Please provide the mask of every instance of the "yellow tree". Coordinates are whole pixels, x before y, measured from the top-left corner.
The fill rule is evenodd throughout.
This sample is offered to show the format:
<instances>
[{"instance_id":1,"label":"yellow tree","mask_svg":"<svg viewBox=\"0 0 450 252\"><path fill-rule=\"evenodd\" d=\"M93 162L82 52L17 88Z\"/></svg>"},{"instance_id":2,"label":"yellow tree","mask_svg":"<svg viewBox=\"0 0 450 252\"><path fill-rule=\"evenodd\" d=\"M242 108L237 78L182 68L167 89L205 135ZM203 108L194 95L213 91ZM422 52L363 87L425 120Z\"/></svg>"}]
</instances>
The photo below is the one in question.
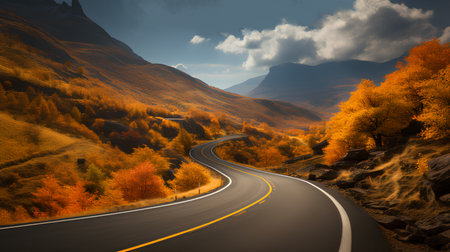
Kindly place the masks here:
<instances>
[{"instance_id":1,"label":"yellow tree","mask_svg":"<svg viewBox=\"0 0 450 252\"><path fill-rule=\"evenodd\" d=\"M450 136L450 116L449 118L450 110L450 65L449 65L432 78L421 83L421 87L420 94L423 98L423 102L424 106L422 114L418 116L418 120L423 122L425 126L422 136L426 139L441 139Z\"/></svg>"},{"instance_id":2,"label":"yellow tree","mask_svg":"<svg viewBox=\"0 0 450 252\"><path fill-rule=\"evenodd\" d=\"M181 127L178 135L172 142L173 147L181 153L187 155L194 144L194 140L192 137L185 129L182 128Z\"/></svg>"},{"instance_id":3,"label":"yellow tree","mask_svg":"<svg viewBox=\"0 0 450 252\"><path fill-rule=\"evenodd\" d=\"M211 179L210 173L207 169L200 165L195 163L183 163L175 175L175 179L171 181L171 185L177 189L177 190L184 191L190 190L198 187L199 184L204 185L208 183Z\"/></svg>"},{"instance_id":4,"label":"yellow tree","mask_svg":"<svg viewBox=\"0 0 450 252\"><path fill-rule=\"evenodd\" d=\"M335 161L345 154L348 149L355 148L363 148L373 143L377 148L381 148L383 144L383 137L390 136L398 132L407 126L411 120L410 106L400 100L396 99L393 93L381 87L376 87L371 80L363 80L358 86L357 90L351 93L351 96L348 101L344 102L340 105L341 111L332 118L329 124L330 130L330 144L325 150L329 162Z\"/></svg>"}]
</instances>

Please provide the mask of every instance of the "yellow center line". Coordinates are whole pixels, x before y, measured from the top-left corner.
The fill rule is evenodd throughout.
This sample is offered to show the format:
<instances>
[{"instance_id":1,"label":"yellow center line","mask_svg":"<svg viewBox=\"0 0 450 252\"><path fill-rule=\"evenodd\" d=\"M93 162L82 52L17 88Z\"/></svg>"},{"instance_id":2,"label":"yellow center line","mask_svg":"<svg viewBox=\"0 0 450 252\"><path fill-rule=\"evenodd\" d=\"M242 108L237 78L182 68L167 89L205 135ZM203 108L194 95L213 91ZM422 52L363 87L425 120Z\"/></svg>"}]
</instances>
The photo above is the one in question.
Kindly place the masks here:
<instances>
[{"instance_id":1,"label":"yellow center line","mask_svg":"<svg viewBox=\"0 0 450 252\"><path fill-rule=\"evenodd\" d=\"M243 211L239 213L233 216L238 216L245 213L247 211Z\"/></svg>"},{"instance_id":2,"label":"yellow center line","mask_svg":"<svg viewBox=\"0 0 450 252\"><path fill-rule=\"evenodd\" d=\"M230 166L220 162L214 160L208 157L204 153L204 147L201 148L201 154L209 160L216 163L223 165L230 168L259 178L263 180L269 187L269 191L262 197L256 201L248 205L229 214L201 225L167 236L145 243L126 249L121 250L118 252L125 252L135 250L147 246L166 240L188 233L202 228L213 224L223 220L237 214L241 214L245 210L263 201L271 194L273 189L270 183L264 178L258 175L247 172Z\"/></svg>"}]
</instances>

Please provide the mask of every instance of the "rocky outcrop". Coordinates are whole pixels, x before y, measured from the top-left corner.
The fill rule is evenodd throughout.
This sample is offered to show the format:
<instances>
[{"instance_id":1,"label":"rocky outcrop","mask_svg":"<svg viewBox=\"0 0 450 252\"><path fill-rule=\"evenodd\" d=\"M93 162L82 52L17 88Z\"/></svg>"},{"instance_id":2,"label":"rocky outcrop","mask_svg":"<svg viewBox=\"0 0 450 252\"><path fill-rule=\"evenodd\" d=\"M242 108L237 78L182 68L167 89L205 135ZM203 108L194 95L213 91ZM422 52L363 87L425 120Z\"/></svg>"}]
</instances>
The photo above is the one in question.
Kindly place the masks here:
<instances>
[{"instance_id":1,"label":"rocky outcrop","mask_svg":"<svg viewBox=\"0 0 450 252\"><path fill-rule=\"evenodd\" d=\"M432 184L432 188L437 198L441 197L443 195L450 193L450 153L436 158L429 161L428 164L429 169L427 177Z\"/></svg>"},{"instance_id":2,"label":"rocky outcrop","mask_svg":"<svg viewBox=\"0 0 450 252\"><path fill-rule=\"evenodd\" d=\"M443 222L440 218L436 217L432 218L429 218L417 221L415 225L418 229L426 235L429 236L437 234L447 230L450 228L450 224L444 223Z\"/></svg>"},{"instance_id":3,"label":"rocky outcrop","mask_svg":"<svg viewBox=\"0 0 450 252\"><path fill-rule=\"evenodd\" d=\"M320 164L313 164L308 166L307 166L299 171L297 175L301 176L301 175L305 176L307 175L309 180L330 180L335 179L338 175L337 171L330 169L330 167L326 165Z\"/></svg>"},{"instance_id":4,"label":"rocky outcrop","mask_svg":"<svg viewBox=\"0 0 450 252\"><path fill-rule=\"evenodd\" d=\"M353 172L353 173L350 177L350 179L356 182L358 182L364 179L369 177L373 178L383 174L384 172L384 170L377 170L373 171L365 170L357 170Z\"/></svg>"},{"instance_id":5,"label":"rocky outcrop","mask_svg":"<svg viewBox=\"0 0 450 252\"><path fill-rule=\"evenodd\" d=\"M313 151L313 154L316 155L322 155L324 154L323 150L327 145L328 147L328 141L326 140L323 141L317 144L312 147Z\"/></svg>"},{"instance_id":6,"label":"rocky outcrop","mask_svg":"<svg viewBox=\"0 0 450 252\"><path fill-rule=\"evenodd\" d=\"M450 205L450 194L446 194L442 196L439 198L439 201L447 205Z\"/></svg>"},{"instance_id":7,"label":"rocky outcrop","mask_svg":"<svg viewBox=\"0 0 450 252\"><path fill-rule=\"evenodd\" d=\"M412 222L413 221L409 218L405 216L380 216L376 218L376 221L382 226L388 229L394 230L392 229L405 229L408 224Z\"/></svg>"},{"instance_id":8,"label":"rocky outcrop","mask_svg":"<svg viewBox=\"0 0 450 252\"><path fill-rule=\"evenodd\" d=\"M370 155L369 154L365 149L353 149L355 150L351 150L340 160L344 161L348 161L357 162L363 161L368 159Z\"/></svg>"},{"instance_id":9,"label":"rocky outcrop","mask_svg":"<svg viewBox=\"0 0 450 252\"><path fill-rule=\"evenodd\" d=\"M447 250L449 249L450 236L450 213L441 213L441 214L431 218L422 219L414 222L412 219L404 216L379 216L375 218L380 225L396 233L396 238L401 241L413 243L424 243L434 249Z\"/></svg>"},{"instance_id":10,"label":"rocky outcrop","mask_svg":"<svg viewBox=\"0 0 450 252\"><path fill-rule=\"evenodd\" d=\"M350 179L346 179L348 180L340 180L336 181L336 184L339 188L344 189L353 188L355 186L356 182Z\"/></svg>"},{"instance_id":11,"label":"rocky outcrop","mask_svg":"<svg viewBox=\"0 0 450 252\"><path fill-rule=\"evenodd\" d=\"M440 233L426 238L425 241L426 244L435 249L441 249L446 250L450 249L450 245L449 247L450 241L450 230L446 230L446 231Z\"/></svg>"},{"instance_id":12,"label":"rocky outcrop","mask_svg":"<svg viewBox=\"0 0 450 252\"><path fill-rule=\"evenodd\" d=\"M336 170L319 168L319 169L312 170L309 175L309 179L312 180L320 179L321 180L330 180L335 179L338 175L339 174L335 171Z\"/></svg>"},{"instance_id":13,"label":"rocky outcrop","mask_svg":"<svg viewBox=\"0 0 450 252\"><path fill-rule=\"evenodd\" d=\"M331 168L337 170L347 169L356 165L356 162L350 161L343 161L341 160L331 165Z\"/></svg>"},{"instance_id":14,"label":"rocky outcrop","mask_svg":"<svg viewBox=\"0 0 450 252\"><path fill-rule=\"evenodd\" d=\"M337 162L331 165L331 168L334 169L338 170L343 169L347 169L351 167L355 166L363 161L368 160L370 156L370 154L364 149L354 149L356 150L351 150L341 159ZM369 163L366 164L362 163L361 166L363 167L365 166L369 166Z\"/></svg>"}]
</instances>

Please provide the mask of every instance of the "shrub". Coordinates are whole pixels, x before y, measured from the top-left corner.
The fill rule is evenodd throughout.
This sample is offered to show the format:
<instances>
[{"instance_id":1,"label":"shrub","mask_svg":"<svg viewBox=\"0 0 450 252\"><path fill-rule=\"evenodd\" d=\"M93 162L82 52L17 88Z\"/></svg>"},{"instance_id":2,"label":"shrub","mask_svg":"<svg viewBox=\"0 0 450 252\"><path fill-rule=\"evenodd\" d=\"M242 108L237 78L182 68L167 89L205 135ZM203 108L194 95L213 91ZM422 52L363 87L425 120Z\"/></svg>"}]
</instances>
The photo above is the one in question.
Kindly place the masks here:
<instances>
[{"instance_id":1,"label":"shrub","mask_svg":"<svg viewBox=\"0 0 450 252\"><path fill-rule=\"evenodd\" d=\"M192 136L185 130L182 128L181 127L179 135L171 142L173 148L185 155L187 155L194 144L194 140Z\"/></svg>"},{"instance_id":2,"label":"shrub","mask_svg":"<svg viewBox=\"0 0 450 252\"><path fill-rule=\"evenodd\" d=\"M171 185L175 188L180 191L187 191L198 187L199 183L202 185L208 184L211 179L211 175L209 171L201 165L192 162L190 163L183 163L176 173L175 175L175 179L171 181Z\"/></svg>"},{"instance_id":3,"label":"shrub","mask_svg":"<svg viewBox=\"0 0 450 252\"><path fill-rule=\"evenodd\" d=\"M124 199L128 201L134 201L138 200L151 198L162 197L166 195L166 189L163 181L160 177L155 174L156 172L155 166L148 162L145 162L141 164L134 167L133 169L123 170L113 173L113 177L111 183L111 188L120 190L123 195Z\"/></svg>"},{"instance_id":4,"label":"shrub","mask_svg":"<svg viewBox=\"0 0 450 252\"><path fill-rule=\"evenodd\" d=\"M105 175L101 169L99 168L94 164L90 164L88 167L85 177L87 182L84 187L85 188L87 192L100 195L104 193L105 187L105 182L104 184L105 176Z\"/></svg>"},{"instance_id":5,"label":"shrub","mask_svg":"<svg viewBox=\"0 0 450 252\"><path fill-rule=\"evenodd\" d=\"M137 148L133 149L133 153L131 155L132 162L135 164L139 164L141 163L148 162L155 166L156 172L156 174L164 178L169 169L170 168L169 163L166 158L165 158L155 151L147 147L139 147L141 148Z\"/></svg>"},{"instance_id":6,"label":"shrub","mask_svg":"<svg viewBox=\"0 0 450 252\"><path fill-rule=\"evenodd\" d=\"M422 157L417 160L417 169L419 173L423 175L427 175L429 169L428 164L427 165L428 159L426 158Z\"/></svg>"}]
</instances>

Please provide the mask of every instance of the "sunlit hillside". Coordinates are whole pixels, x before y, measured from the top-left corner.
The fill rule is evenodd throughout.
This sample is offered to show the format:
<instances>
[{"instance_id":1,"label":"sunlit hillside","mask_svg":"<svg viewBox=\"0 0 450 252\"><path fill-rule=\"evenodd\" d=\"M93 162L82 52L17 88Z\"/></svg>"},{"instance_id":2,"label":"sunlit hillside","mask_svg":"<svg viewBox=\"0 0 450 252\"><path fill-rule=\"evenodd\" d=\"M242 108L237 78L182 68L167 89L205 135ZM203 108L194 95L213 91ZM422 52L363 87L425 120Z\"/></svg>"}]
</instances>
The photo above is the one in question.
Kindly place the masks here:
<instances>
[{"instance_id":1,"label":"sunlit hillside","mask_svg":"<svg viewBox=\"0 0 450 252\"><path fill-rule=\"evenodd\" d=\"M25 88L29 85L110 98L128 103L139 102L150 105L166 106L170 103L171 111L175 109L183 113L192 108L218 113L223 113L233 121L238 122L254 120L267 123L273 126L304 126L321 119L314 114L305 109L287 103L242 97L214 88L176 69L164 65L148 63L135 54L127 47L111 37L82 13L73 13L71 7L64 8L56 4L48 6L37 5L32 14L22 8L20 4L6 3L5 7L15 12L1 11L2 41L1 80L25 81L29 83L20 85L14 83L13 88ZM61 13L51 18L43 18L47 13ZM15 14L24 15L24 19ZM45 29L51 27L50 31Z\"/></svg>"}]
</instances>

